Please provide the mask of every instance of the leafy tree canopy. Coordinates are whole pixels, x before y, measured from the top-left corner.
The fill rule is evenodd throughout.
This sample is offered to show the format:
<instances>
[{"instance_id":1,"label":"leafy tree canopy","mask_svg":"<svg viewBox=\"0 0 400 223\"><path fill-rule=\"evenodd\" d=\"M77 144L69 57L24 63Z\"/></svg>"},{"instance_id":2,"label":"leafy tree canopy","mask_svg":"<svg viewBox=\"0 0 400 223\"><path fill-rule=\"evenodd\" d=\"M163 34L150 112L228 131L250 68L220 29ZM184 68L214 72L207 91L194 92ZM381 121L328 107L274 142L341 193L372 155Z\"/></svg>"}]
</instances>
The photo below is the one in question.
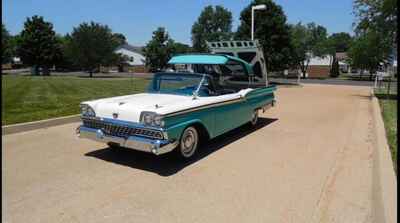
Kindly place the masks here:
<instances>
[{"instance_id":1,"label":"leafy tree canopy","mask_svg":"<svg viewBox=\"0 0 400 223\"><path fill-rule=\"evenodd\" d=\"M356 40L350 50L350 58L353 65L357 67L370 70L371 74L376 70L379 63L384 62L391 58L395 52L397 47L397 0L354 0L353 11L357 18L355 24Z\"/></svg>"},{"instance_id":2,"label":"leafy tree canopy","mask_svg":"<svg viewBox=\"0 0 400 223\"><path fill-rule=\"evenodd\" d=\"M43 17L35 16L27 19L24 24L24 28L20 34L18 39L17 54L25 64L32 65L36 67L42 66L46 68L52 65L56 59L60 55L60 51L59 44L56 37L55 33L53 30L53 25L49 22L44 21Z\"/></svg>"},{"instance_id":3,"label":"leafy tree canopy","mask_svg":"<svg viewBox=\"0 0 400 223\"><path fill-rule=\"evenodd\" d=\"M328 44L332 51L337 52L347 52L350 47L353 39L349 33L343 32L339 32L341 33L334 33L328 37Z\"/></svg>"},{"instance_id":4,"label":"leafy tree canopy","mask_svg":"<svg viewBox=\"0 0 400 223\"><path fill-rule=\"evenodd\" d=\"M354 0L353 9L354 13L357 17L357 21L355 23L355 30L357 34L364 33L370 31L374 31L375 33L379 33L386 37L382 40L387 41L393 44L396 44L397 32L397 0Z\"/></svg>"},{"instance_id":5,"label":"leafy tree canopy","mask_svg":"<svg viewBox=\"0 0 400 223\"><path fill-rule=\"evenodd\" d=\"M193 51L191 47L189 45L180 43L178 42L173 42L172 44L172 48L171 52L173 52L175 54L181 54L188 53Z\"/></svg>"},{"instance_id":6,"label":"leafy tree canopy","mask_svg":"<svg viewBox=\"0 0 400 223\"><path fill-rule=\"evenodd\" d=\"M11 57L12 57L10 48L10 44L11 36L8 31L5 27L3 23L2 26L2 64L5 63L7 63L11 61Z\"/></svg>"},{"instance_id":7,"label":"leafy tree canopy","mask_svg":"<svg viewBox=\"0 0 400 223\"><path fill-rule=\"evenodd\" d=\"M123 34L119 33L114 33L113 36L115 39L118 45L119 46L120 46L127 43L126 40L126 38Z\"/></svg>"},{"instance_id":8,"label":"leafy tree canopy","mask_svg":"<svg viewBox=\"0 0 400 223\"><path fill-rule=\"evenodd\" d=\"M388 55L386 53L391 48L391 44L387 42L382 41L382 36L378 33L371 31L366 33L355 38L350 49L349 50L348 55L350 59L350 62L353 67L370 70L371 75L378 67L380 62L386 59Z\"/></svg>"},{"instance_id":9,"label":"leafy tree canopy","mask_svg":"<svg viewBox=\"0 0 400 223\"><path fill-rule=\"evenodd\" d=\"M149 66L149 67L151 71L156 71L154 70L165 68L170 56L171 45L173 42L170 38L164 27L159 27L153 33L152 39L148 42L144 49L144 53L146 57L146 65Z\"/></svg>"},{"instance_id":10,"label":"leafy tree canopy","mask_svg":"<svg viewBox=\"0 0 400 223\"><path fill-rule=\"evenodd\" d=\"M187 53L192 51L188 45L177 42L170 38L164 27L160 27L153 32L152 40L148 42L144 49L144 53L146 57L146 64L150 69L151 71L155 71L166 68L168 60L174 55L178 54Z\"/></svg>"},{"instance_id":11,"label":"leafy tree canopy","mask_svg":"<svg viewBox=\"0 0 400 223\"><path fill-rule=\"evenodd\" d=\"M101 65L109 65L116 61L116 55L114 51L118 46L119 43L113 34L108 26L93 22L89 23L83 23L78 26L74 28L69 38L68 45L66 52L68 56L72 61L75 65L86 70L92 75L93 70L97 68Z\"/></svg>"},{"instance_id":12,"label":"leafy tree canopy","mask_svg":"<svg viewBox=\"0 0 400 223\"><path fill-rule=\"evenodd\" d=\"M197 20L193 25L191 30L192 38L192 42L194 50L198 52L206 52L207 48L206 41L213 41L230 40L232 36L232 13L227 9L223 7L218 5L214 7L210 5L204 8Z\"/></svg>"},{"instance_id":13,"label":"leafy tree canopy","mask_svg":"<svg viewBox=\"0 0 400 223\"><path fill-rule=\"evenodd\" d=\"M267 69L271 71L278 71L287 68L290 64L291 47L290 42L289 26L286 22L286 16L283 11L281 6L278 5L271 0L254 0L241 12L240 17L241 24L238 28L235 39L242 40L251 40L251 7L255 5L262 4L266 4L266 10L256 10L254 16L254 25L255 27L254 38L259 40L263 48Z\"/></svg>"}]
</instances>

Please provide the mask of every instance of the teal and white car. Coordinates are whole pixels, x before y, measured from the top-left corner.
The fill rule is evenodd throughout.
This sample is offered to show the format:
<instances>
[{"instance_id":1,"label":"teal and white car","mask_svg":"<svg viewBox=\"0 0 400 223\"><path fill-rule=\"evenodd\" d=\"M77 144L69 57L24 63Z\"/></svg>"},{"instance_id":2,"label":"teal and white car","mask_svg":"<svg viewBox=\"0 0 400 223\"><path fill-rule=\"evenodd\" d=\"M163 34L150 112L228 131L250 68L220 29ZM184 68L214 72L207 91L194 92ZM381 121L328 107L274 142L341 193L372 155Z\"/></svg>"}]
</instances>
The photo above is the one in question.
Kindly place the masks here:
<instances>
[{"instance_id":1,"label":"teal and white car","mask_svg":"<svg viewBox=\"0 0 400 223\"><path fill-rule=\"evenodd\" d=\"M251 81L251 65L238 58L224 55L197 55L193 54L176 56L169 61L170 66L180 67L181 71L155 73L146 93L115 97L83 102L81 104L81 115L82 123L77 129L78 137L90 139L108 144L110 148L124 147L151 153L158 155L173 151L183 158L192 158L197 151L200 143L220 135L247 123L256 124L258 120L258 113L275 104L274 96L275 86L265 86L254 88L240 84L233 84L234 80L246 78Z\"/></svg>"}]
</instances>

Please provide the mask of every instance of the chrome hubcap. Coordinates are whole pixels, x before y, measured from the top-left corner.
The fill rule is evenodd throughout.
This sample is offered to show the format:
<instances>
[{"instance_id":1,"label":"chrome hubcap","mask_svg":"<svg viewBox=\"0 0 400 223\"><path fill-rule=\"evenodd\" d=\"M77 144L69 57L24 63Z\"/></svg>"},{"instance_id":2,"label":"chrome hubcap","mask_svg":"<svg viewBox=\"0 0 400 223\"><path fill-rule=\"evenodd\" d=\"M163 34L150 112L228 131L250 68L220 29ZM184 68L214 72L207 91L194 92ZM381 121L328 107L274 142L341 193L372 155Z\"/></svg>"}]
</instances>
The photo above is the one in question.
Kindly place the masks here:
<instances>
[{"instance_id":1,"label":"chrome hubcap","mask_svg":"<svg viewBox=\"0 0 400 223\"><path fill-rule=\"evenodd\" d=\"M258 119L258 111L254 111L252 120L251 121L252 125L255 125L257 123Z\"/></svg>"},{"instance_id":2,"label":"chrome hubcap","mask_svg":"<svg viewBox=\"0 0 400 223\"><path fill-rule=\"evenodd\" d=\"M197 131L192 127L190 127L186 129L182 137L181 142L181 152L184 157L188 157L192 156L196 149L198 141L198 136Z\"/></svg>"}]
</instances>

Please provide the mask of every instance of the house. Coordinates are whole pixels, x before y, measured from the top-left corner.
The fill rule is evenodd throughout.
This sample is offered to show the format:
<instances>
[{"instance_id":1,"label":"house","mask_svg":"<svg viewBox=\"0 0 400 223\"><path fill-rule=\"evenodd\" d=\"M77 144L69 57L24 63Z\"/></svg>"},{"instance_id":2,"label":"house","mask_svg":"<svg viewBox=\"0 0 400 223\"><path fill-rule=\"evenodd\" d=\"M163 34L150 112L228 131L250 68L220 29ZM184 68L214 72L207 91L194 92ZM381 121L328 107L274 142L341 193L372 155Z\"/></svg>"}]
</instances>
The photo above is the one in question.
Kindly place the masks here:
<instances>
[{"instance_id":1,"label":"house","mask_svg":"<svg viewBox=\"0 0 400 223\"><path fill-rule=\"evenodd\" d=\"M145 66L145 57L143 53L142 47L138 47L130 45L126 43L115 50L115 53L118 53L127 57L129 59L127 60L125 65L119 68L120 71L128 72L143 73L147 73L148 71L146 67Z\"/></svg>"},{"instance_id":2,"label":"house","mask_svg":"<svg viewBox=\"0 0 400 223\"><path fill-rule=\"evenodd\" d=\"M127 57L127 61L123 64L117 67L101 67L101 71L104 72L125 72L142 73L146 73L149 71L148 70L145 66L145 57L143 54L142 47L137 47L126 43L118 47L114 52L118 54L120 54Z\"/></svg>"},{"instance_id":3,"label":"house","mask_svg":"<svg viewBox=\"0 0 400 223\"><path fill-rule=\"evenodd\" d=\"M145 64L145 56L144 56L142 51L142 47L138 47L132 46L128 44L124 44L116 49L115 52L126 56L129 58L127 62L128 65L131 66L144 66Z\"/></svg>"},{"instance_id":4,"label":"house","mask_svg":"<svg viewBox=\"0 0 400 223\"><path fill-rule=\"evenodd\" d=\"M349 57L348 56L346 52L337 52L335 55L336 58L339 64L339 68L342 73L347 73L349 72L351 68L348 62Z\"/></svg>"},{"instance_id":5,"label":"house","mask_svg":"<svg viewBox=\"0 0 400 223\"><path fill-rule=\"evenodd\" d=\"M12 69L17 69L22 67L23 65L21 59L18 57L12 57L10 62L2 64L2 68L3 70Z\"/></svg>"},{"instance_id":6,"label":"house","mask_svg":"<svg viewBox=\"0 0 400 223\"><path fill-rule=\"evenodd\" d=\"M336 52L336 53L335 55L337 60L340 61L344 61L348 60L348 56L346 52Z\"/></svg>"},{"instance_id":7,"label":"house","mask_svg":"<svg viewBox=\"0 0 400 223\"><path fill-rule=\"evenodd\" d=\"M309 59L308 67L306 73L306 77L311 78L327 78L330 76L331 66L333 61L333 57L329 55L328 55L320 57L318 56L312 56L310 60Z\"/></svg>"}]
</instances>

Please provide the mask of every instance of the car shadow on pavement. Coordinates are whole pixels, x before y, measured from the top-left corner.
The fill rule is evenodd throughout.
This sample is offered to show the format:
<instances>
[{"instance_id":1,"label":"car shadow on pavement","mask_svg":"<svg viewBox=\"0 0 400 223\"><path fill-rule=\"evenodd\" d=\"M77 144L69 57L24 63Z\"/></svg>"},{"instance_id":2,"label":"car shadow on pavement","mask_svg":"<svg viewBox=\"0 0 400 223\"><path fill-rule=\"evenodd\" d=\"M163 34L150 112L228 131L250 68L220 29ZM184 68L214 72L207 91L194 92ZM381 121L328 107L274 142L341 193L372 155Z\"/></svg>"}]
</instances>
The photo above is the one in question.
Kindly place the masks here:
<instances>
[{"instance_id":1,"label":"car shadow on pavement","mask_svg":"<svg viewBox=\"0 0 400 223\"><path fill-rule=\"evenodd\" d=\"M221 149L235 141L240 139L251 133L268 125L278 120L279 119L263 118L260 117L257 125L254 128L247 124L228 132L209 141L200 146L197 154L193 159L186 161L180 159L173 154L173 152L158 156L148 153L125 148L123 148L116 150L112 150L108 147L86 153L85 156L94 157L99 159L117 164L126 166L137 169L153 172L161 176L170 176L190 165L201 160L216 151Z\"/></svg>"}]
</instances>

